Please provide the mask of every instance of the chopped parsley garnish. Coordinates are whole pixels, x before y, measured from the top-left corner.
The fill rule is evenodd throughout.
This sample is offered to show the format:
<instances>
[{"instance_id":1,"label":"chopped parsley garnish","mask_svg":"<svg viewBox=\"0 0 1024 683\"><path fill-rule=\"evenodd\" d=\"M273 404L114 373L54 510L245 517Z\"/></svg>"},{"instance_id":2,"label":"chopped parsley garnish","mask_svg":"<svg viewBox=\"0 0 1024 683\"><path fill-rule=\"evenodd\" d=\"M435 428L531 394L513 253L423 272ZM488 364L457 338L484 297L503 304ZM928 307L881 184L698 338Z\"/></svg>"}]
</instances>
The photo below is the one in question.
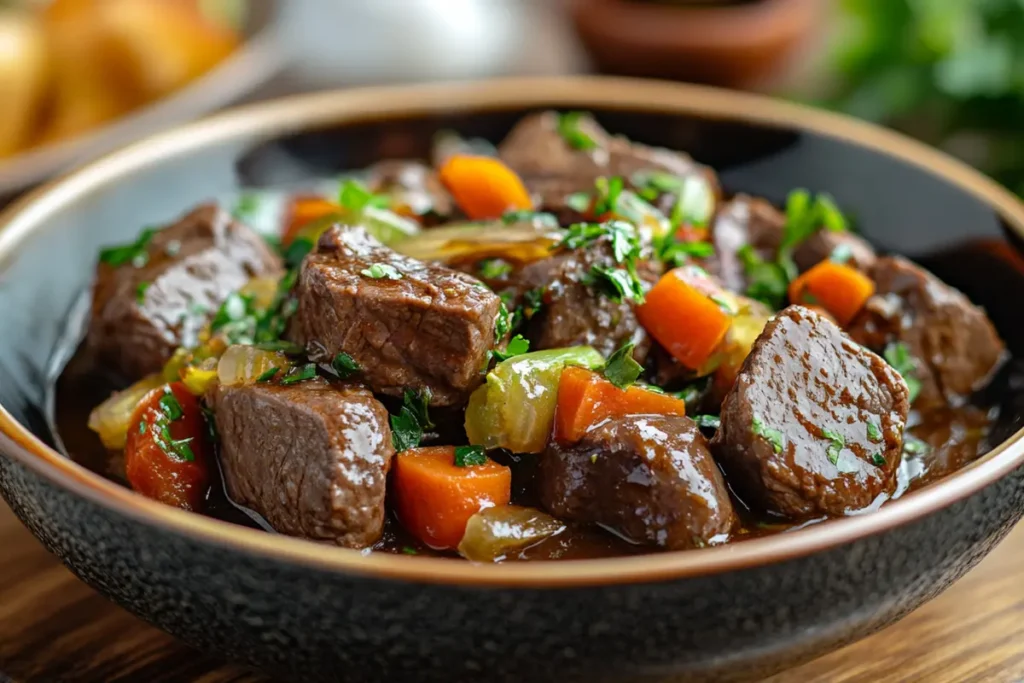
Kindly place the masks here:
<instances>
[{"instance_id":1,"label":"chopped parsley garnish","mask_svg":"<svg viewBox=\"0 0 1024 683\"><path fill-rule=\"evenodd\" d=\"M845 446L845 440L843 436L832 430L828 429L822 429L822 435L830 441L826 451L829 461L834 465L838 465L839 458L841 451Z\"/></svg>"},{"instance_id":2,"label":"chopped parsley garnish","mask_svg":"<svg viewBox=\"0 0 1024 683\"><path fill-rule=\"evenodd\" d=\"M529 341L521 335L517 334L509 341L504 350L500 349L494 349L488 352L487 359L485 363L484 371L485 373L493 358L496 362L501 362L510 358L527 353L529 350Z\"/></svg>"},{"instance_id":3,"label":"chopped parsley garnish","mask_svg":"<svg viewBox=\"0 0 1024 683\"><path fill-rule=\"evenodd\" d=\"M194 439L191 437L184 439L176 440L171 437L168 426L164 425L161 434L162 439L161 446L166 453L168 449L181 460L191 462L195 460L194 452L189 444Z\"/></svg>"},{"instance_id":4,"label":"chopped parsley garnish","mask_svg":"<svg viewBox=\"0 0 1024 683\"><path fill-rule=\"evenodd\" d=\"M639 236L634 226L627 222L614 220L603 223L577 223L570 226L566 231L564 238L553 249L563 248L574 249L588 247L604 239L610 242L616 263L628 263L639 255L640 251Z\"/></svg>"},{"instance_id":5,"label":"chopped parsley garnish","mask_svg":"<svg viewBox=\"0 0 1024 683\"><path fill-rule=\"evenodd\" d=\"M550 213L544 212L538 212L530 210L515 210L504 213L501 218L502 222L507 225L519 222L524 222L554 228L558 228L559 224L556 216Z\"/></svg>"},{"instance_id":6,"label":"chopped parsley garnish","mask_svg":"<svg viewBox=\"0 0 1024 683\"><path fill-rule=\"evenodd\" d=\"M852 250L849 244L841 243L834 247L829 256L829 260L837 264L846 264L853 256Z\"/></svg>"},{"instance_id":7,"label":"chopped parsley garnish","mask_svg":"<svg viewBox=\"0 0 1024 683\"><path fill-rule=\"evenodd\" d=\"M619 205L619 201L624 189L624 182L621 176L613 176L609 178L601 176L595 180L595 187L597 195L597 200L594 206L594 214L600 216L606 213L614 213Z\"/></svg>"},{"instance_id":8,"label":"chopped parsley garnish","mask_svg":"<svg viewBox=\"0 0 1024 683\"><path fill-rule=\"evenodd\" d=\"M763 438L771 444L775 453L781 453L784 443L784 438L782 432L776 429L767 427L759 417L755 415L752 420L752 430L754 434Z\"/></svg>"},{"instance_id":9,"label":"chopped parsley garnish","mask_svg":"<svg viewBox=\"0 0 1024 683\"><path fill-rule=\"evenodd\" d=\"M137 303L141 305L145 302L146 293L152 283L144 281L140 282L136 288L136 299Z\"/></svg>"},{"instance_id":10,"label":"chopped parsley garnish","mask_svg":"<svg viewBox=\"0 0 1024 683\"><path fill-rule=\"evenodd\" d=\"M598 144L592 137L582 130L580 124L582 119L586 118L586 114L582 112L567 112L558 115L557 129L565 142L571 147L578 150L588 151L597 148Z\"/></svg>"},{"instance_id":11,"label":"chopped parsley garnish","mask_svg":"<svg viewBox=\"0 0 1024 683\"><path fill-rule=\"evenodd\" d=\"M789 252L807 239L821 228L835 232L840 232L848 230L846 220L830 196L823 193L815 195L804 189L796 189L789 194L786 204L786 222L784 226L781 251Z\"/></svg>"},{"instance_id":12,"label":"chopped parsley garnish","mask_svg":"<svg viewBox=\"0 0 1024 683\"><path fill-rule=\"evenodd\" d=\"M598 265L594 265L581 279L583 283L593 288L615 302L632 301L638 304L643 303L645 298L643 286L635 271Z\"/></svg>"},{"instance_id":13,"label":"chopped parsley garnish","mask_svg":"<svg viewBox=\"0 0 1024 683\"><path fill-rule=\"evenodd\" d=\"M907 385L909 393L909 400L912 404L921 390L921 383L917 376L917 361L911 354L906 344L902 342L889 343L885 349L883 355L885 359L904 379Z\"/></svg>"},{"instance_id":14,"label":"chopped parsley garnish","mask_svg":"<svg viewBox=\"0 0 1024 683\"><path fill-rule=\"evenodd\" d=\"M373 263L370 267L359 271L363 276L375 279L381 279L386 278L390 280L400 280L404 276L394 266L384 263Z\"/></svg>"},{"instance_id":15,"label":"chopped parsley garnish","mask_svg":"<svg viewBox=\"0 0 1024 683\"><path fill-rule=\"evenodd\" d=\"M402 553L408 555L419 555L418 551L414 548L409 546L402 546Z\"/></svg>"},{"instance_id":16,"label":"chopped parsley garnish","mask_svg":"<svg viewBox=\"0 0 1024 683\"><path fill-rule=\"evenodd\" d=\"M698 174L678 176L663 172L640 171L631 176L632 183L638 190L640 197L650 202L665 194L673 195L675 199L669 218L672 227L688 226L703 228L708 226L714 212L714 192L706 178Z\"/></svg>"},{"instance_id":17,"label":"chopped parsley garnish","mask_svg":"<svg viewBox=\"0 0 1024 683\"><path fill-rule=\"evenodd\" d=\"M625 389L634 383L640 375L644 368L633 358L634 344L630 342L625 344L616 350L609 358L603 370L604 377L618 388Z\"/></svg>"},{"instance_id":18,"label":"chopped parsley garnish","mask_svg":"<svg viewBox=\"0 0 1024 683\"><path fill-rule=\"evenodd\" d=\"M465 467L485 465L488 462L485 450L482 446L476 446L470 445L468 446L459 446L455 448L454 463L457 467Z\"/></svg>"},{"instance_id":19,"label":"chopped parsley garnish","mask_svg":"<svg viewBox=\"0 0 1024 683\"><path fill-rule=\"evenodd\" d=\"M258 193L252 192L243 192L238 197L231 211L232 216L237 220L244 222L252 222L257 216L261 207L262 199Z\"/></svg>"},{"instance_id":20,"label":"chopped parsley garnish","mask_svg":"<svg viewBox=\"0 0 1024 683\"><path fill-rule=\"evenodd\" d=\"M147 429L147 424L145 420L140 420L138 429L138 433L141 434L145 434Z\"/></svg>"},{"instance_id":21,"label":"chopped parsley garnish","mask_svg":"<svg viewBox=\"0 0 1024 683\"><path fill-rule=\"evenodd\" d=\"M565 197L565 202L567 206L578 213L584 214L589 211L591 203L591 197L587 192L581 191L570 194Z\"/></svg>"},{"instance_id":22,"label":"chopped parsley garnish","mask_svg":"<svg viewBox=\"0 0 1024 683\"><path fill-rule=\"evenodd\" d=\"M276 367L272 367L260 374L256 379L256 383L265 383L269 382L277 375L281 368Z\"/></svg>"},{"instance_id":23,"label":"chopped parsley garnish","mask_svg":"<svg viewBox=\"0 0 1024 683\"><path fill-rule=\"evenodd\" d=\"M387 208L391 200L385 195L377 195L371 192L367 187L357 180L349 178L342 181L339 191L338 202L340 206L353 212L359 212L369 207L380 208Z\"/></svg>"},{"instance_id":24,"label":"chopped parsley garnish","mask_svg":"<svg viewBox=\"0 0 1024 683\"><path fill-rule=\"evenodd\" d=\"M687 264L693 259L705 259L715 254L714 246L710 243L705 241L697 241L687 242L676 240L670 232L669 239L665 240L659 248L659 260L667 262L674 267L679 267Z\"/></svg>"},{"instance_id":25,"label":"chopped parsley garnish","mask_svg":"<svg viewBox=\"0 0 1024 683\"><path fill-rule=\"evenodd\" d=\"M882 438L882 433L880 427L873 421L867 421L867 435L870 441L878 443Z\"/></svg>"},{"instance_id":26,"label":"chopped parsley garnish","mask_svg":"<svg viewBox=\"0 0 1024 683\"><path fill-rule=\"evenodd\" d=\"M693 418L698 427L709 429L720 429L720 417L715 415L698 415Z\"/></svg>"},{"instance_id":27,"label":"chopped parsley garnish","mask_svg":"<svg viewBox=\"0 0 1024 683\"><path fill-rule=\"evenodd\" d=\"M222 334L230 344L253 344L256 340L260 317L260 313L253 308L253 296L234 293L229 294L217 311L211 323L211 330Z\"/></svg>"},{"instance_id":28,"label":"chopped parsley garnish","mask_svg":"<svg viewBox=\"0 0 1024 683\"><path fill-rule=\"evenodd\" d=\"M724 312L730 315L735 315L736 311L733 307L731 303L722 296L718 295L712 295L708 298L717 305Z\"/></svg>"},{"instance_id":29,"label":"chopped parsley garnish","mask_svg":"<svg viewBox=\"0 0 1024 683\"><path fill-rule=\"evenodd\" d=\"M688 413L695 410L698 404L701 400L706 389L709 380L705 379L689 384L680 391L673 395L684 401L686 405Z\"/></svg>"},{"instance_id":30,"label":"chopped parsley garnish","mask_svg":"<svg viewBox=\"0 0 1024 683\"><path fill-rule=\"evenodd\" d=\"M546 291L546 287L541 287L528 290L523 294L523 303L522 307L523 315L527 320L538 312L543 307L543 301Z\"/></svg>"},{"instance_id":31,"label":"chopped parsley garnish","mask_svg":"<svg viewBox=\"0 0 1024 683\"><path fill-rule=\"evenodd\" d=\"M315 363L310 363L294 367L280 380L280 384L285 385L290 385L314 379L317 375L317 367Z\"/></svg>"},{"instance_id":32,"label":"chopped parsley garnish","mask_svg":"<svg viewBox=\"0 0 1024 683\"><path fill-rule=\"evenodd\" d=\"M926 453L930 450L929 444L917 438L910 435L905 435L903 443L903 452L912 455L918 455Z\"/></svg>"},{"instance_id":33,"label":"chopped parsley garnish","mask_svg":"<svg viewBox=\"0 0 1024 683\"><path fill-rule=\"evenodd\" d=\"M149 257L147 249L152 239L158 231L158 228L148 227L141 231L136 239L128 244L104 248L100 251L99 258L100 262L115 267L130 263L137 268L143 267L148 263Z\"/></svg>"},{"instance_id":34,"label":"chopped parsley garnish","mask_svg":"<svg viewBox=\"0 0 1024 683\"><path fill-rule=\"evenodd\" d=\"M305 237L298 237L291 242L286 249L283 255L285 262L289 268L297 268L302 262L305 257L314 249L314 245L313 241Z\"/></svg>"},{"instance_id":35,"label":"chopped parsley garnish","mask_svg":"<svg viewBox=\"0 0 1024 683\"><path fill-rule=\"evenodd\" d=\"M341 379L346 379L361 371L359 364L348 354L344 352L340 352L332 359L331 366Z\"/></svg>"},{"instance_id":36,"label":"chopped parsley garnish","mask_svg":"<svg viewBox=\"0 0 1024 683\"><path fill-rule=\"evenodd\" d=\"M774 309L781 308L785 302L789 281L786 270L776 262L764 261L757 253L750 244L742 246L736 253L743 265L748 282L746 295L763 303Z\"/></svg>"},{"instance_id":37,"label":"chopped parsley garnish","mask_svg":"<svg viewBox=\"0 0 1024 683\"><path fill-rule=\"evenodd\" d=\"M499 305L499 310L494 322L494 332L496 340L501 340L510 332L513 326L513 318L508 309L503 299Z\"/></svg>"},{"instance_id":38,"label":"chopped parsley garnish","mask_svg":"<svg viewBox=\"0 0 1024 683\"><path fill-rule=\"evenodd\" d=\"M881 452L876 452L870 457L873 465L881 467L885 465L886 461L884 457Z\"/></svg>"},{"instance_id":39,"label":"chopped parsley garnish","mask_svg":"<svg viewBox=\"0 0 1024 683\"><path fill-rule=\"evenodd\" d=\"M170 421L178 420L184 416L184 412L180 403L173 393L167 388L165 388L165 393L160 397L159 402L163 415Z\"/></svg>"},{"instance_id":40,"label":"chopped parsley garnish","mask_svg":"<svg viewBox=\"0 0 1024 683\"><path fill-rule=\"evenodd\" d=\"M479 276L485 279L500 279L511 273L513 269L512 265L505 261L499 258L492 258L479 261L477 271Z\"/></svg>"},{"instance_id":41,"label":"chopped parsley garnish","mask_svg":"<svg viewBox=\"0 0 1024 683\"><path fill-rule=\"evenodd\" d=\"M427 407L430 399L430 394L429 390L419 393L407 389L404 393L402 406L399 413L390 417L393 444L396 451L400 452L418 447L423 437L425 430L434 426L429 416Z\"/></svg>"}]
</instances>

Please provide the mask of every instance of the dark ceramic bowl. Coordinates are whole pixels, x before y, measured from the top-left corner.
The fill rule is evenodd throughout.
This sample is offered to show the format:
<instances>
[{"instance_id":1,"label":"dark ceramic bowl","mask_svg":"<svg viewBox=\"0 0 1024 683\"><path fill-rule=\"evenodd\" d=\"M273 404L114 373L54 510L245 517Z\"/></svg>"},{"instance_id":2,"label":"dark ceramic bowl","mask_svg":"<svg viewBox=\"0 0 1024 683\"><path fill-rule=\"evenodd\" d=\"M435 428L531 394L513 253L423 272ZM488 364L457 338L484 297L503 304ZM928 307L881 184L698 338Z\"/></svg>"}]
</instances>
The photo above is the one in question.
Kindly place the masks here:
<instances>
[{"instance_id":1,"label":"dark ceramic bowl","mask_svg":"<svg viewBox=\"0 0 1024 683\"><path fill-rule=\"evenodd\" d=\"M873 512L767 538L704 550L615 559L479 566L454 560L362 554L260 532L162 506L85 470L61 454L52 426L52 380L64 362L68 315L89 283L97 248L132 237L140 226L173 218L191 204L243 185L272 184L366 165L381 156L425 155L433 133L445 127L498 140L525 111L548 106L594 110L609 129L649 142L689 151L719 169L725 188L781 199L795 186L833 193L877 246L916 258L987 308L1013 352L1024 358L1024 272L1014 246L1024 234L1024 210L1008 192L944 155L877 128L783 103L710 89L636 81L583 78L365 90L307 96L235 111L146 141L102 160L26 198L0 219L0 452L0 488L13 509L36 536L83 580L129 610L199 648L299 681L635 681L753 677L801 662L882 628L939 593L987 554L1024 513L1021 387L999 386L1003 410L990 453L957 474Z\"/></svg>"}]
</instances>

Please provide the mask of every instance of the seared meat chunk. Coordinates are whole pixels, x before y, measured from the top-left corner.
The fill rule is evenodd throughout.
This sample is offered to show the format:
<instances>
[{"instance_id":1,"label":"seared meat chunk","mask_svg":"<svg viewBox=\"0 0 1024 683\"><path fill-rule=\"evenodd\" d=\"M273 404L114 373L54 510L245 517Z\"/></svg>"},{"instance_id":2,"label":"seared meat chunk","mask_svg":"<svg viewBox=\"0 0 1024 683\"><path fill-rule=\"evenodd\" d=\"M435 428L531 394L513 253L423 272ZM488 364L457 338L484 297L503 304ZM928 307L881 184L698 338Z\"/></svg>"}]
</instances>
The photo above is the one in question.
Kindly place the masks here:
<instances>
[{"instance_id":1,"label":"seared meat chunk","mask_svg":"<svg viewBox=\"0 0 1024 683\"><path fill-rule=\"evenodd\" d=\"M605 422L590 430L579 443L569 446L551 445L541 457L537 474L542 505L552 514L563 519L602 524L633 540L672 549L687 549L724 541L736 524L736 517L722 477L696 424L689 417L633 415Z\"/></svg>"},{"instance_id":2,"label":"seared meat chunk","mask_svg":"<svg viewBox=\"0 0 1024 683\"><path fill-rule=\"evenodd\" d=\"M434 169L418 160L382 160L369 169L368 188L375 193L389 195L410 214L417 216L427 225L436 225L451 216L454 210L453 200L441 183Z\"/></svg>"},{"instance_id":3,"label":"seared meat chunk","mask_svg":"<svg viewBox=\"0 0 1024 683\"><path fill-rule=\"evenodd\" d=\"M779 313L761 333L722 406L721 427L711 442L712 450L724 468L731 484L745 501L763 509L795 519L838 515L864 508L880 497L893 494L902 451L902 435L909 409L908 390L901 376L882 359L853 342L832 322L807 309L794 305Z\"/></svg>"},{"instance_id":4,"label":"seared meat chunk","mask_svg":"<svg viewBox=\"0 0 1024 683\"><path fill-rule=\"evenodd\" d=\"M430 390L433 405L460 405L483 379L482 371L488 352L495 344L495 322L501 303L499 298L479 281L466 274L399 255L381 244L361 228L333 226L321 236L316 251L305 258L296 286L298 308L288 332L293 341L306 345L312 358L328 362L341 352L349 354L362 369L360 378L376 392L401 396L405 389Z\"/></svg>"},{"instance_id":5,"label":"seared meat chunk","mask_svg":"<svg viewBox=\"0 0 1024 683\"><path fill-rule=\"evenodd\" d=\"M885 257L879 259L871 273L876 285L876 292L850 326L849 333L854 340L881 354L893 342L903 342L916 362L915 376L922 384L917 406L943 405L948 401L956 401L981 387L993 373L1004 356L1005 347L984 311L974 305L961 293L918 266L901 257Z\"/></svg>"},{"instance_id":6,"label":"seared meat chunk","mask_svg":"<svg viewBox=\"0 0 1024 683\"><path fill-rule=\"evenodd\" d=\"M221 442L220 459L229 496L236 502L257 511L280 533L356 548L367 547L379 539L384 525L386 477L394 454L386 409L366 389L355 386L336 386L317 380L286 386L263 384L218 387L212 399Z\"/></svg>"},{"instance_id":7,"label":"seared meat chunk","mask_svg":"<svg viewBox=\"0 0 1024 683\"><path fill-rule=\"evenodd\" d=\"M153 234L146 243L141 242L135 261L113 265L101 262L98 267L92 302L92 312L87 342L102 364L130 380L159 371L179 346L192 347L198 343L198 335L229 294L239 289L252 277L275 274L281 267L280 261L257 234L214 204L199 206L177 222Z\"/></svg>"},{"instance_id":8,"label":"seared meat chunk","mask_svg":"<svg viewBox=\"0 0 1024 683\"><path fill-rule=\"evenodd\" d=\"M710 239L715 248L715 254L706 261L705 267L720 278L728 289L742 293L748 285L743 262L739 254L741 248L750 245L757 256L766 261L773 261L778 257L787 217L766 200L740 194L724 205L717 215L712 228ZM839 246L849 251L849 264L867 272L873 265L876 257L873 248L863 239L848 231L831 231L821 228L795 247L792 258L800 271L805 271L832 255Z\"/></svg>"},{"instance_id":9,"label":"seared meat chunk","mask_svg":"<svg viewBox=\"0 0 1024 683\"><path fill-rule=\"evenodd\" d=\"M607 357L626 342L635 343L634 356L642 364L650 345L650 338L637 321L632 302L616 302L584 282L595 264L612 268L616 266L609 245L603 242L585 248L559 253L550 258L531 263L514 275L515 288L522 293L532 291L542 302L540 309L526 323L524 334L530 341L532 350L590 345ZM654 262L644 261L637 265L642 280L652 283L658 279L657 267Z\"/></svg>"},{"instance_id":10,"label":"seared meat chunk","mask_svg":"<svg viewBox=\"0 0 1024 683\"><path fill-rule=\"evenodd\" d=\"M620 176L631 186L634 174L640 171L662 172L681 177L700 175L706 179L715 194L719 193L717 178L712 170L695 162L685 153L634 143L623 137L611 136L589 116L579 116L576 128L596 145L593 149L578 149L567 142L559 130L559 115L551 110L522 118L499 146L499 157L520 175L529 190L540 199L538 207L564 218L573 217L573 210L565 204L565 197L574 192L593 190L595 180L600 177Z\"/></svg>"}]
</instances>

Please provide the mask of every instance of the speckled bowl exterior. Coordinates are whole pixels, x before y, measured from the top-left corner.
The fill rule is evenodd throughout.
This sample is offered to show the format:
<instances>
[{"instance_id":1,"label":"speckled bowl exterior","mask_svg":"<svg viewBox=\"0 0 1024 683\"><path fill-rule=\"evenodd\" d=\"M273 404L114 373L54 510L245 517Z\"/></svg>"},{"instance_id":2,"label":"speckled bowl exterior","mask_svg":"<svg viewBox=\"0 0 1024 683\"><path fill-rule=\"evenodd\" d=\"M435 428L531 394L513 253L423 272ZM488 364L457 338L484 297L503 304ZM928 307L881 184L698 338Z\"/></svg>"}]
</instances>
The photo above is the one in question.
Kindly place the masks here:
<instances>
[{"instance_id":1,"label":"speckled bowl exterior","mask_svg":"<svg viewBox=\"0 0 1024 683\"><path fill-rule=\"evenodd\" d=\"M718 168L727 191L748 191L778 201L794 186L831 191L876 244L920 260L987 308L1015 356L1024 342L1024 325L1013 304L1024 296L1024 269L1014 246L1024 234L1024 212L1009 194L957 163L899 137L848 120L752 97L677 85L585 78L354 91L300 98L234 112L142 143L43 189L0 216L0 471L0 491L26 526L81 579L129 610L191 644L295 681L642 681L751 679L805 661L889 624L946 588L987 554L1024 513L1020 395L1009 389L996 433L1003 443L962 472L871 513L720 548L617 559L491 566L420 557L364 555L237 527L158 505L87 471L60 454L46 388L66 360L59 350L71 309L87 286L98 246L130 238L141 225L166 220L199 201L244 186L273 184L365 165L380 156L422 156L436 130L452 128L497 140L522 113L547 106L594 110L612 131L691 152Z\"/></svg>"}]
</instances>

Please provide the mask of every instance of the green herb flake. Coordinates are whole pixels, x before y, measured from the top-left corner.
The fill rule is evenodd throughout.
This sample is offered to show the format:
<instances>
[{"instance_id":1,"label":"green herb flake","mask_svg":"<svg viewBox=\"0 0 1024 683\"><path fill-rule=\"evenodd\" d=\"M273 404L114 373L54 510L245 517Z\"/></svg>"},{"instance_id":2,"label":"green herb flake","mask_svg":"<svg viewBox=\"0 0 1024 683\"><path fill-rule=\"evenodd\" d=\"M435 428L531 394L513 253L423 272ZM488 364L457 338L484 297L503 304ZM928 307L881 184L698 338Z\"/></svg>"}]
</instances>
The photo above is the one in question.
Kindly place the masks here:
<instances>
[{"instance_id":1,"label":"green herb flake","mask_svg":"<svg viewBox=\"0 0 1024 683\"><path fill-rule=\"evenodd\" d=\"M509 341L504 350L498 349L494 349L489 352L487 361L485 365L485 372L490 363L492 358L497 362L501 362L510 358L528 353L530 344L528 340L521 335L517 334Z\"/></svg>"},{"instance_id":2,"label":"green herb flake","mask_svg":"<svg viewBox=\"0 0 1024 683\"><path fill-rule=\"evenodd\" d=\"M850 245L846 243L841 243L836 245L830 253L829 260L837 264L843 265L849 262L853 255Z\"/></svg>"},{"instance_id":3,"label":"green herb flake","mask_svg":"<svg viewBox=\"0 0 1024 683\"><path fill-rule=\"evenodd\" d=\"M195 456L190 444L193 439L191 437L179 440L171 440L168 445L175 455L177 455L182 461L192 462L195 460Z\"/></svg>"},{"instance_id":4,"label":"green herb flake","mask_svg":"<svg viewBox=\"0 0 1024 683\"><path fill-rule=\"evenodd\" d=\"M698 415L693 418L699 428L714 429L719 429L721 424L720 417L715 415Z\"/></svg>"},{"instance_id":5,"label":"green herb flake","mask_svg":"<svg viewBox=\"0 0 1024 683\"><path fill-rule=\"evenodd\" d=\"M363 184L357 180L349 178L341 182L338 197L338 202L341 207L353 212L360 212L367 208L387 208L391 200L385 195L377 195L372 192Z\"/></svg>"},{"instance_id":6,"label":"green herb flake","mask_svg":"<svg viewBox=\"0 0 1024 683\"><path fill-rule=\"evenodd\" d=\"M883 353L885 359L904 379L908 387L909 399L911 403L916 399L921 389L921 383L917 376L917 361L911 354L906 344L901 341L888 344Z\"/></svg>"},{"instance_id":7,"label":"green herb flake","mask_svg":"<svg viewBox=\"0 0 1024 683\"><path fill-rule=\"evenodd\" d=\"M418 551L414 548L410 546L403 546L401 550L402 554L411 555L419 555Z\"/></svg>"},{"instance_id":8,"label":"green herb flake","mask_svg":"<svg viewBox=\"0 0 1024 683\"><path fill-rule=\"evenodd\" d=\"M871 460L872 464L876 466L881 467L886 465L886 461L884 457L881 452L877 452L871 455Z\"/></svg>"},{"instance_id":9,"label":"green herb flake","mask_svg":"<svg viewBox=\"0 0 1024 683\"><path fill-rule=\"evenodd\" d=\"M317 367L315 363L310 363L299 366L295 366L280 380L280 384L285 385L290 385L314 379L317 375Z\"/></svg>"},{"instance_id":10,"label":"green herb flake","mask_svg":"<svg viewBox=\"0 0 1024 683\"><path fill-rule=\"evenodd\" d=\"M868 421L866 426L868 439L871 441L876 443L882 440L882 433L879 425L872 421Z\"/></svg>"},{"instance_id":11,"label":"green herb flake","mask_svg":"<svg viewBox=\"0 0 1024 683\"><path fill-rule=\"evenodd\" d=\"M508 275L513 271L513 266L509 263L499 258L492 258L479 261L477 268L477 272L481 278L494 280L503 278Z\"/></svg>"},{"instance_id":12,"label":"green herb flake","mask_svg":"<svg viewBox=\"0 0 1024 683\"><path fill-rule=\"evenodd\" d=\"M144 304L146 296L147 291L152 283L145 281L140 282L136 288L136 300L139 305Z\"/></svg>"},{"instance_id":13,"label":"green herb flake","mask_svg":"<svg viewBox=\"0 0 1024 683\"><path fill-rule=\"evenodd\" d=\"M232 217L243 222L251 222L255 220L259 213L262 203L262 198L257 192L243 192L238 197L234 205L231 210Z\"/></svg>"},{"instance_id":14,"label":"green herb flake","mask_svg":"<svg viewBox=\"0 0 1024 683\"><path fill-rule=\"evenodd\" d=\"M403 278L402 273L397 270L394 266L384 263L374 263L370 267L359 271L364 276L373 279L380 279L399 280Z\"/></svg>"},{"instance_id":15,"label":"green herb flake","mask_svg":"<svg viewBox=\"0 0 1024 683\"><path fill-rule=\"evenodd\" d=\"M600 265L595 265L580 279L584 284L593 288L611 300L616 302L631 301L641 305L645 299L643 284L634 270L619 268L611 268Z\"/></svg>"},{"instance_id":16,"label":"green herb flake","mask_svg":"<svg viewBox=\"0 0 1024 683\"><path fill-rule=\"evenodd\" d=\"M311 239L304 237L298 237L289 244L283 255L284 261L290 269L297 268L308 254L313 251L315 245Z\"/></svg>"},{"instance_id":17,"label":"green herb flake","mask_svg":"<svg viewBox=\"0 0 1024 683\"><path fill-rule=\"evenodd\" d=\"M401 452L418 447L423 437L423 430L415 416L408 408L403 406L398 415L392 415L390 420L393 444L396 451Z\"/></svg>"},{"instance_id":18,"label":"green herb flake","mask_svg":"<svg viewBox=\"0 0 1024 683\"><path fill-rule=\"evenodd\" d=\"M147 424L145 420L140 420L138 428L138 432L141 436L141 434L145 434L147 430Z\"/></svg>"},{"instance_id":19,"label":"green herb flake","mask_svg":"<svg viewBox=\"0 0 1024 683\"><path fill-rule=\"evenodd\" d=\"M782 432L776 429L767 427L759 417L755 415L752 420L752 430L754 434L768 441L772 446L775 453L780 453L784 445L784 438Z\"/></svg>"},{"instance_id":20,"label":"green herb flake","mask_svg":"<svg viewBox=\"0 0 1024 683\"><path fill-rule=\"evenodd\" d=\"M604 377L618 388L624 389L632 385L640 375L644 368L633 358L634 344L630 342L625 344L612 353L603 370Z\"/></svg>"},{"instance_id":21,"label":"green herb flake","mask_svg":"<svg viewBox=\"0 0 1024 683\"><path fill-rule=\"evenodd\" d=\"M162 414L166 417L168 421L175 421L181 419L184 415L184 411L180 403L174 394L166 387L165 392L159 399L159 404L161 407Z\"/></svg>"},{"instance_id":22,"label":"green herb flake","mask_svg":"<svg viewBox=\"0 0 1024 683\"><path fill-rule=\"evenodd\" d=\"M591 197L589 193L581 191L570 194L565 197L565 202L568 207L574 211L581 214L585 214L589 211L591 203Z\"/></svg>"},{"instance_id":23,"label":"green herb flake","mask_svg":"<svg viewBox=\"0 0 1024 683\"><path fill-rule=\"evenodd\" d=\"M786 299L789 282L785 269L777 263L765 261L759 256L750 244L743 246L737 251L737 255L743 265L748 284L746 295L767 305L774 310L782 307Z\"/></svg>"},{"instance_id":24,"label":"green herb flake","mask_svg":"<svg viewBox=\"0 0 1024 683\"><path fill-rule=\"evenodd\" d=\"M503 299L499 305L499 310L494 322L494 332L496 340L501 340L512 330L512 317Z\"/></svg>"},{"instance_id":25,"label":"green herb flake","mask_svg":"<svg viewBox=\"0 0 1024 683\"><path fill-rule=\"evenodd\" d=\"M589 151L597 148L598 144L590 135L583 131L580 124L587 116L584 112L565 112L558 116L557 129L564 141L571 147L578 150Z\"/></svg>"},{"instance_id":26,"label":"green herb flake","mask_svg":"<svg viewBox=\"0 0 1024 683\"><path fill-rule=\"evenodd\" d=\"M827 429L822 429L822 436L830 441L826 451L829 461L834 465L838 465L839 457L842 450L845 446L845 438L833 430Z\"/></svg>"},{"instance_id":27,"label":"green herb flake","mask_svg":"<svg viewBox=\"0 0 1024 683\"><path fill-rule=\"evenodd\" d=\"M671 233L658 250L658 259L674 267L678 267L689 264L692 259L705 259L715 255L715 248L711 243L704 241L697 241L687 242L675 240Z\"/></svg>"},{"instance_id":28,"label":"green herb flake","mask_svg":"<svg viewBox=\"0 0 1024 683\"><path fill-rule=\"evenodd\" d=\"M256 379L256 383L265 383L269 382L277 375L281 368L276 367L272 367L260 374Z\"/></svg>"},{"instance_id":29,"label":"green herb flake","mask_svg":"<svg viewBox=\"0 0 1024 683\"><path fill-rule=\"evenodd\" d=\"M147 227L141 231L136 239L128 244L104 248L99 252L99 261L113 267L118 267L129 263L138 268L144 267L148 262L149 258L147 249L150 243L159 230L153 227Z\"/></svg>"},{"instance_id":30,"label":"green herb flake","mask_svg":"<svg viewBox=\"0 0 1024 683\"><path fill-rule=\"evenodd\" d=\"M736 311L730 302L720 295L711 295L709 298L724 312L730 315L735 315Z\"/></svg>"},{"instance_id":31,"label":"green herb flake","mask_svg":"<svg viewBox=\"0 0 1024 683\"><path fill-rule=\"evenodd\" d=\"M623 178L619 176L606 177L602 176L595 179L595 187L597 199L595 203L593 211L595 215L600 216L607 213L615 213L618 209L625 185Z\"/></svg>"},{"instance_id":32,"label":"green herb flake","mask_svg":"<svg viewBox=\"0 0 1024 683\"><path fill-rule=\"evenodd\" d=\"M921 455L927 453L930 449L929 445L925 442L917 438L910 435L905 435L903 443L903 452L910 455Z\"/></svg>"},{"instance_id":33,"label":"green herb flake","mask_svg":"<svg viewBox=\"0 0 1024 683\"><path fill-rule=\"evenodd\" d=\"M352 356L344 352L339 352L332 360L331 367L341 379L347 379L362 370L359 364L354 360Z\"/></svg>"},{"instance_id":34,"label":"green herb flake","mask_svg":"<svg viewBox=\"0 0 1024 683\"><path fill-rule=\"evenodd\" d=\"M485 465L488 461L485 450L482 446L468 445L470 446L459 446L455 448L454 464L459 467L465 467Z\"/></svg>"}]
</instances>

